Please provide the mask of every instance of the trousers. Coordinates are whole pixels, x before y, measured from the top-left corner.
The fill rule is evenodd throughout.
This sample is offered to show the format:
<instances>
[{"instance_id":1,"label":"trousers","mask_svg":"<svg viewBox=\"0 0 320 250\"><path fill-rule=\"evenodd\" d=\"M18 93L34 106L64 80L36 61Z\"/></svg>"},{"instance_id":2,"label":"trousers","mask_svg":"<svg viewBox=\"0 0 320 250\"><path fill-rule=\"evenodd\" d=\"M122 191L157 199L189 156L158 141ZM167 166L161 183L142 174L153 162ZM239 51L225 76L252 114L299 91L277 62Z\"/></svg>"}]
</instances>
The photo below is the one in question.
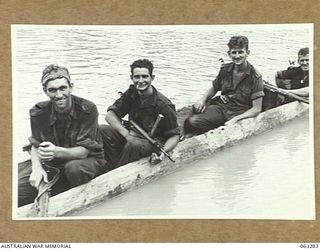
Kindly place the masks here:
<instances>
[{"instance_id":1,"label":"trousers","mask_svg":"<svg viewBox=\"0 0 320 250\"><path fill-rule=\"evenodd\" d=\"M67 162L62 166L54 166L60 169L60 177L59 179L52 188L51 193L51 197L57 194L65 191L69 189L80 185L88 182L99 175L103 174L105 171L105 160L92 157L87 157L89 158L75 160L71 160ZM18 169L18 205L19 207L33 202L36 197L39 191L34 187L30 185L29 180L32 170L32 165L30 160L19 164ZM50 171L47 172L49 179L52 177Z\"/></svg>"},{"instance_id":2,"label":"trousers","mask_svg":"<svg viewBox=\"0 0 320 250\"><path fill-rule=\"evenodd\" d=\"M136 161L144 157L151 155L154 151L153 147L148 140L139 137L135 137L134 140L127 141L123 136L112 127L108 125L100 125L100 133L102 138L107 168L111 170L131 162Z\"/></svg>"},{"instance_id":3,"label":"trousers","mask_svg":"<svg viewBox=\"0 0 320 250\"><path fill-rule=\"evenodd\" d=\"M204 112L200 113L193 114L186 119L184 123L184 130L187 135L187 133L196 134L202 134L208 131L216 128L223 125L227 120L227 119L224 114L223 109L221 106L212 104L214 105L209 105L205 110Z\"/></svg>"}]
</instances>

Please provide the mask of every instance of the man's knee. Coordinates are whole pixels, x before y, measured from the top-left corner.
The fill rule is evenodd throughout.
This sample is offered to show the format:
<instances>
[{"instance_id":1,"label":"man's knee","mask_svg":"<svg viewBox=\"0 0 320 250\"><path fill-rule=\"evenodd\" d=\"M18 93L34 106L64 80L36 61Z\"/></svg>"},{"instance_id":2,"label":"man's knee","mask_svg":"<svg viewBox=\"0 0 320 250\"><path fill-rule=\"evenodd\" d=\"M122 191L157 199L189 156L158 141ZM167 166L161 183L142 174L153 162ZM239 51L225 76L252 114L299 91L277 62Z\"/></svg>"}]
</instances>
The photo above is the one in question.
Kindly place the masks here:
<instances>
[{"instance_id":1,"label":"man's knee","mask_svg":"<svg viewBox=\"0 0 320 250\"><path fill-rule=\"evenodd\" d=\"M67 162L64 167L64 172L66 176L68 179L78 175L80 174L81 170L79 164L82 163L78 161L80 160L72 160L68 162Z\"/></svg>"},{"instance_id":2,"label":"man's knee","mask_svg":"<svg viewBox=\"0 0 320 250\"><path fill-rule=\"evenodd\" d=\"M96 159L90 158L85 158L87 159L77 160L72 160L66 163L64 167L64 173L67 180L68 180L72 187L83 184L89 181L99 175L103 173L105 168L105 161L103 160L100 161Z\"/></svg>"},{"instance_id":3,"label":"man's knee","mask_svg":"<svg viewBox=\"0 0 320 250\"><path fill-rule=\"evenodd\" d=\"M198 132L197 130L199 127L199 123L201 120L199 119L199 115L192 115L186 119L184 123L184 128L187 134L188 133L193 133Z\"/></svg>"},{"instance_id":4,"label":"man's knee","mask_svg":"<svg viewBox=\"0 0 320 250\"><path fill-rule=\"evenodd\" d=\"M103 137L108 136L111 132L112 131L112 127L111 126L102 124L103 125L99 125L99 129L100 133Z\"/></svg>"},{"instance_id":5,"label":"man's knee","mask_svg":"<svg viewBox=\"0 0 320 250\"><path fill-rule=\"evenodd\" d=\"M127 141L124 147L124 150L132 150L139 149L144 147L144 144L148 143L147 141L145 142L139 139L135 139L137 140L133 140Z\"/></svg>"}]
</instances>

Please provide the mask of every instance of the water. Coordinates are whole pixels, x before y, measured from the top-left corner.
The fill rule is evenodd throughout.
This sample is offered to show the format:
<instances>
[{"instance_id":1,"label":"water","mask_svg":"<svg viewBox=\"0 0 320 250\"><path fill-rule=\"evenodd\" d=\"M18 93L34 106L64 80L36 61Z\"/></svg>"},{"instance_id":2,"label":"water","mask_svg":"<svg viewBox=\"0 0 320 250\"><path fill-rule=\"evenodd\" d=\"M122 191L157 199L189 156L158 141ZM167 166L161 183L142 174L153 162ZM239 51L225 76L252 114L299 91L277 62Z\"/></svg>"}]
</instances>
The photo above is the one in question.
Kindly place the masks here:
<instances>
[{"instance_id":1,"label":"water","mask_svg":"<svg viewBox=\"0 0 320 250\"><path fill-rule=\"evenodd\" d=\"M74 215L83 218L92 218L92 216L100 218L201 218L242 219L313 219L315 210L314 195L314 187L312 161L310 155L311 149L309 131L308 117L303 117L264 134L249 139L231 148L224 149L208 158L187 165L172 174L108 201L100 205Z\"/></svg>"},{"instance_id":2,"label":"water","mask_svg":"<svg viewBox=\"0 0 320 250\"><path fill-rule=\"evenodd\" d=\"M221 61L229 62L226 45L231 35L242 34L249 38L251 54L248 59L260 72L265 80L272 81L277 70L289 67L288 61L296 61L298 48L310 46L311 30L302 25L266 26L249 26L15 26L12 33L13 105L13 146L14 164L28 156L20 150L30 134L28 110L37 102L49 99L43 93L40 81L41 73L45 66L54 63L65 66L69 69L74 86L74 94L94 101L97 105L100 115L99 119L102 124L108 106L119 96L118 91L125 91L130 83L130 65L135 59L148 58L153 62L155 67L154 73L156 77L153 84L176 104L177 108L194 103L209 88L221 65ZM314 190L313 171L312 164L307 157L311 149L308 145L308 124L305 118L293 123L216 154L212 158L194 163L169 176L110 201L100 207L78 214L85 218L92 215L123 217L152 217L156 216L177 217L240 218L312 218Z\"/></svg>"},{"instance_id":3,"label":"water","mask_svg":"<svg viewBox=\"0 0 320 250\"><path fill-rule=\"evenodd\" d=\"M93 101L97 104L100 115L99 120L103 124L107 108L119 96L118 91L125 91L131 82L129 65L135 60L141 58L149 58L154 64L155 68L154 73L156 77L153 83L162 92L174 102L178 108L196 102L210 86L212 81L218 72L222 61L229 62L226 44L231 36L237 34L246 35L249 39L251 52L249 60L261 73L266 80L272 80L276 71L288 67L288 60L296 61L298 48L309 46L311 30L302 25L270 26L262 26L252 25L250 26L16 26L12 33L13 63L13 112L14 150L19 159L26 157L20 151L21 146L25 144L30 133L28 111L36 102L48 99L43 92L40 81L41 73L45 66L54 63L66 66L69 70L74 84L74 94L78 95Z\"/></svg>"}]
</instances>

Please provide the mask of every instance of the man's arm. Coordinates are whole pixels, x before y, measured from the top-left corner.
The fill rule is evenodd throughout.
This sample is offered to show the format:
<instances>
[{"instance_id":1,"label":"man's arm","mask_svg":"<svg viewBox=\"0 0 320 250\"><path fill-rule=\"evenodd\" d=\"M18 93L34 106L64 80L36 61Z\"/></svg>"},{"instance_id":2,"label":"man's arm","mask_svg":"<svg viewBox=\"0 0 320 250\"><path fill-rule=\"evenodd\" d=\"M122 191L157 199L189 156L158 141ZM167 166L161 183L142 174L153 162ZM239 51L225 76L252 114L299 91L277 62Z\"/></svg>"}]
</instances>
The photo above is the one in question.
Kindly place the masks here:
<instances>
[{"instance_id":1,"label":"man's arm","mask_svg":"<svg viewBox=\"0 0 320 250\"><path fill-rule=\"evenodd\" d=\"M53 160L55 158L63 159L66 160L83 159L87 157L89 153L89 150L84 147L80 146L73 147L69 148L62 147L54 145L53 143L48 141L45 141L39 144L38 153L40 160L47 161Z\"/></svg>"},{"instance_id":2,"label":"man's arm","mask_svg":"<svg viewBox=\"0 0 320 250\"><path fill-rule=\"evenodd\" d=\"M202 97L197 104L194 105L195 109L199 112L204 112L206 108L206 101L212 98L217 92L214 86L213 86L209 88Z\"/></svg>"},{"instance_id":3,"label":"man's arm","mask_svg":"<svg viewBox=\"0 0 320 250\"><path fill-rule=\"evenodd\" d=\"M106 115L105 119L107 123L111 126L124 137L127 138L130 134L129 130L122 126L121 119L117 116L115 112L111 110L109 110Z\"/></svg>"},{"instance_id":4,"label":"man's arm","mask_svg":"<svg viewBox=\"0 0 320 250\"><path fill-rule=\"evenodd\" d=\"M178 135L174 135L172 136L166 140L166 141L163 148L166 152L169 152L173 150L177 145L180 139L180 136Z\"/></svg>"},{"instance_id":5,"label":"man's arm","mask_svg":"<svg viewBox=\"0 0 320 250\"><path fill-rule=\"evenodd\" d=\"M33 146L32 145L30 154L31 158L32 166L32 170L31 174L29 178L30 185L36 188L38 188L40 183L43 178L44 182L48 182L47 175L45 171L42 167L41 160L39 156L37 148L36 148Z\"/></svg>"},{"instance_id":6,"label":"man's arm","mask_svg":"<svg viewBox=\"0 0 320 250\"><path fill-rule=\"evenodd\" d=\"M239 115L234 117L225 123L225 125L230 125L235 123L238 121L243 119L257 116L261 111L262 109L262 97L260 97L252 101L252 108L251 108L245 112Z\"/></svg>"},{"instance_id":7,"label":"man's arm","mask_svg":"<svg viewBox=\"0 0 320 250\"><path fill-rule=\"evenodd\" d=\"M309 87L304 87L304 88L289 90L285 90L286 92L294 94L301 96L308 97L309 95Z\"/></svg>"}]
</instances>

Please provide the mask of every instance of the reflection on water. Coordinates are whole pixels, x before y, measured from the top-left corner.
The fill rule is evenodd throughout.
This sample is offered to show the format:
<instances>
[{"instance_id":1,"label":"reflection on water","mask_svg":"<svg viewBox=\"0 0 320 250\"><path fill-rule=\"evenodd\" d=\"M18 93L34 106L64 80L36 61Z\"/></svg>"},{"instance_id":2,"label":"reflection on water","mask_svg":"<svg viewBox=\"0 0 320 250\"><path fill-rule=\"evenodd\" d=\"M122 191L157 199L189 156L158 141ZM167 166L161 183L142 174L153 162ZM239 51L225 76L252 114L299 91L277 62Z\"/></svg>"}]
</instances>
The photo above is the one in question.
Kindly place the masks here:
<instances>
[{"instance_id":1,"label":"reflection on water","mask_svg":"<svg viewBox=\"0 0 320 250\"><path fill-rule=\"evenodd\" d=\"M82 212L74 216L93 216L127 218L230 218L281 219L311 219L314 215L314 187L312 162L310 158L308 117L303 117L264 134L247 140L238 145L215 154L210 158L201 160L185 166L178 171L161 179L124 194L123 195L98 206Z\"/></svg>"},{"instance_id":2,"label":"reflection on water","mask_svg":"<svg viewBox=\"0 0 320 250\"><path fill-rule=\"evenodd\" d=\"M41 73L45 66L54 63L60 64L69 68L74 86L74 94L91 100L97 104L100 115L100 122L104 122L103 118L107 108L118 96L118 91L124 91L130 83L130 75L129 65L135 60L141 58L148 58L155 64L155 76L154 85L174 102L178 108L195 102L209 86L219 70L222 61L229 62L226 45L230 37L235 34L243 34L249 37L251 54L249 60L261 73L266 80L273 79L275 71L288 67L288 60L296 61L296 55L299 48L308 46L309 31L304 27L294 26L261 28L257 26L253 29L246 26L229 26L228 30L225 26L143 26L125 26L111 27L92 26L76 27L60 26L50 27L46 26L28 27L21 26L13 36L16 40L13 44L13 92L16 98L14 102L15 127L21 136L17 137L18 147L25 143L30 132L28 110L38 101L42 101L47 99L42 90L40 82Z\"/></svg>"}]
</instances>

